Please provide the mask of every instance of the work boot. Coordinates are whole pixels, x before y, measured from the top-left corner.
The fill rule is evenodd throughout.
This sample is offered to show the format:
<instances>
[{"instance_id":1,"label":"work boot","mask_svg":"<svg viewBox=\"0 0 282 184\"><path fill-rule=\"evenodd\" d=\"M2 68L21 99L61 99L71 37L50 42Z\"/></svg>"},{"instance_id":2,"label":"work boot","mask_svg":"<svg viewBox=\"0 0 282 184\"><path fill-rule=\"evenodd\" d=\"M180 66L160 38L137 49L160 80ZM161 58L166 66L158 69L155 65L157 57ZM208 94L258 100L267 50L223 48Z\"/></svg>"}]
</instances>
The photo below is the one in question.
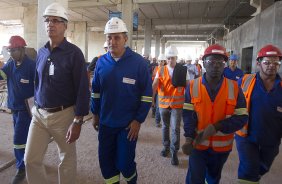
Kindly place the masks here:
<instances>
[{"instance_id":1,"label":"work boot","mask_svg":"<svg viewBox=\"0 0 282 184\"><path fill-rule=\"evenodd\" d=\"M162 157L167 157L169 153L169 149L165 148L164 147L160 154Z\"/></svg>"},{"instance_id":2,"label":"work boot","mask_svg":"<svg viewBox=\"0 0 282 184\"><path fill-rule=\"evenodd\" d=\"M25 170L25 168L21 169L18 169L16 173L16 174L13 179L12 184L19 184L24 180L26 175Z\"/></svg>"},{"instance_id":3,"label":"work boot","mask_svg":"<svg viewBox=\"0 0 282 184\"><path fill-rule=\"evenodd\" d=\"M171 165L176 165L174 166L179 165L179 161L178 158L177 153L172 153L171 161Z\"/></svg>"}]
</instances>

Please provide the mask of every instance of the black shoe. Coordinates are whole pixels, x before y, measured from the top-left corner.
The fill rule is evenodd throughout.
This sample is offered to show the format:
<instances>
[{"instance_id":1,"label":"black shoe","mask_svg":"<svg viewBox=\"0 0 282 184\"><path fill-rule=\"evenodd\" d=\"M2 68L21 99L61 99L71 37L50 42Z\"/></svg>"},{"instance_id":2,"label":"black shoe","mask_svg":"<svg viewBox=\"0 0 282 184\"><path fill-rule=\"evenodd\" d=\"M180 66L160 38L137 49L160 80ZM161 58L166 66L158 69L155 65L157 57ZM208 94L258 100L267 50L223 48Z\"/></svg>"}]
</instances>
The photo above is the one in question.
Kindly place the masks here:
<instances>
[{"instance_id":1,"label":"black shoe","mask_svg":"<svg viewBox=\"0 0 282 184\"><path fill-rule=\"evenodd\" d=\"M26 175L25 170L26 169L18 169L16 174L13 179L12 184L19 184L24 180Z\"/></svg>"},{"instance_id":2,"label":"black shoe","mask_svg":"<svg viewBox=\"0 0 282 184\"><path fill-rule=\"evenodd\" d=\"M162 157L167 157L169 153L169 150L165 148L164 147L160 154Z\"/></svg>"},{"instance_id":3,"label":"black shoe","mask_svg":"<svg viewBox=\"0 0 282 184\"><path fill-rule=\"evenodd\" d=\"M171 164L172 165L179 165L179 161L178 158L177 153L172 153Z\"/></svg>"}]
</instances>

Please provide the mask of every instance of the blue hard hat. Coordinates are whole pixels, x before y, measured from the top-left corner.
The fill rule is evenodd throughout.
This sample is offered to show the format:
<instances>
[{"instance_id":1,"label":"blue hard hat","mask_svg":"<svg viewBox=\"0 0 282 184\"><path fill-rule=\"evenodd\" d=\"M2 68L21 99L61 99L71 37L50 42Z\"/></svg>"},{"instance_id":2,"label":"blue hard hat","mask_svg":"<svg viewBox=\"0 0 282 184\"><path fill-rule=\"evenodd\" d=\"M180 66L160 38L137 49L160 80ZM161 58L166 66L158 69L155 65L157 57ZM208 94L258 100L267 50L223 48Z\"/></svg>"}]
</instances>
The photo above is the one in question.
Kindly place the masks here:
<instances>
[{"instance_id":1,"label":"blue hard hat","mask_svg":"<svg viewBox=\"0 0 282 184\"><path fill-rule=\"evenodd\" d=\"M236 54L232 54L229 59L232 60L238 60L238 56Z\"/></svg>"}]
</instances>

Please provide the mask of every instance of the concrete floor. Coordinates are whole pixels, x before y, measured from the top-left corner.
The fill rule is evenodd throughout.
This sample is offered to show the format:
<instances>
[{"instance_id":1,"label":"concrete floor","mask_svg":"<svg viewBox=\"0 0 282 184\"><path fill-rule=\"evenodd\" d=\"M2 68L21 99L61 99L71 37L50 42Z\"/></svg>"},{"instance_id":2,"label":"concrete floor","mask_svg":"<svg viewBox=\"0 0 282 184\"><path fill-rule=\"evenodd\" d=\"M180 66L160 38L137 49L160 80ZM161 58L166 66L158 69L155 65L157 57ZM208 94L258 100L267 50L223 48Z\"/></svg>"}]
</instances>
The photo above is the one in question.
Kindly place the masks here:
<instances>
[{"instance_id":1,"label":"concrete floor","mask_svg":"<svg viewBox=\"0 0 282 184\"><path fill-rule=\"evenodd\" d=\"M148 117L146 121L143 125L140 134L137 150L136 160L139 174L138 181L139 184L184 184L187 168L187 157L180 152L179 153L180 165L176 167L170 165L170 159L158 156L162 148L161 141L161 129L154 126L152 118ZM87 122L83 127L80 139L79 139L77 144L78 162L78 167L77 184L103 184L103 179L99 167L97 151L97 147L98 143L97 138L97 133L93 129L90 122ZM6 113L0 113L0 167L9 160L13 159L12 140L13 129L11 119L11 115ZM50 143L45 160L45 164L50 184L57 184L57 169L58 160L56 144L54 143ZM224 168L222 175L221 184L235 184L238 164L238 159L235 146ZM261 179L261 184L281 184L282 153L275 160L270 172ZM9 184L16 170L15 165L14 165L0 172L0 184ZM183 131L181 133L181 145L184 140L182 135ZM25 180L22 184L28 184ZM121 183L125 183L123 180Z\"/></svg>"}]
</instances>

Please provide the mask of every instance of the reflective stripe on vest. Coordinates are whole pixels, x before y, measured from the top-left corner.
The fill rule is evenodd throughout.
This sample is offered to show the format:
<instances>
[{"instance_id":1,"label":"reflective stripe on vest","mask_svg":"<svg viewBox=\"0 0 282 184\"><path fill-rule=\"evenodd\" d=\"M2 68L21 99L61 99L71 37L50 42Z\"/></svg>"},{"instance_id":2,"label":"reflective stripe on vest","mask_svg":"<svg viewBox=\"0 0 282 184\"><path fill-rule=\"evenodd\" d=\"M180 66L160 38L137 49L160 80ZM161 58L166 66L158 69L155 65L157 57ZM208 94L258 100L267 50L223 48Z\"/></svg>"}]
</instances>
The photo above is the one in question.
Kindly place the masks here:
<instances>
[{"instance_id":1,"label":"reflective stripe on vest","mask_svg":"<svg viewBox=\"0 0 282 184\"><path fill-rule=\"evenodd\" d=\"M255 78L256 74L250 74L243 77L243 78L241 87L244 94L246 98L247 104L248 108L249 107L250 99L250 95L252 94L247 94L247 93L252 82ZM236 134L242 137L246 137L248 133L248 123L246 123L243 128L237 131L236 130ZM247 109L247 113L248 111L250 109Z\"/></svg>"},{"instance_id":2,"label":"reflective stripe on vest","mask_svg":"<svg viewBox=\"0 0 282 184\"><path fill-rule=\"evenodd\" d=\"M243 93L247 92L247 91L252 80L255 76L254 74L252 75L248 75L247 74L246 79L242 88Z\"/></svg>"}]
</instances>

